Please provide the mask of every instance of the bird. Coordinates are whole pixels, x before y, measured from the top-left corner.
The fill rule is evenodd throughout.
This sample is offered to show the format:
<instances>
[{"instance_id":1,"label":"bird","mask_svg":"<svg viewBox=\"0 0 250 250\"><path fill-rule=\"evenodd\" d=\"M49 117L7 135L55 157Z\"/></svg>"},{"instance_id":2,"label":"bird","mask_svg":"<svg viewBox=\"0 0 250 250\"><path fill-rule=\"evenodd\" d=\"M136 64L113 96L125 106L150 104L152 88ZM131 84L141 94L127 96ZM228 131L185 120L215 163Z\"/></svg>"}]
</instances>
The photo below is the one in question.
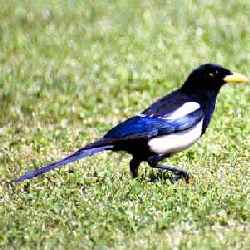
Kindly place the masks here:
<instances>
[{"instance_id":1,"label":"bird","mask_svg":"<svg viewBox=\"0 0 250 250\"><path fill-rule=\"evenodd\" d=\"M215 108L217 96L222 86L228 83L236 84L248 82L248 78L242 74L233 72L218 64L208 63L200 65L191 72L186 79L181 87L166 95L156 101L142 112L131 117L115 126L100 138L62 159L36 169L27 172L20 177L14 180L15 184L38 176L55 169L89 156L106 151L111 151L115 152L124 151L133 156L129 164L131 176L134 178L138 177L138 171L139 167L142 162L147 162L150 167L155 168L172 173L173 179L176 181L183 178L188 183L191 175L185 170L181 168L169 165L164 165L159 163L164 159L169 157L190 147L205 133L210 122Z\"/></svg>"}]
</instances>

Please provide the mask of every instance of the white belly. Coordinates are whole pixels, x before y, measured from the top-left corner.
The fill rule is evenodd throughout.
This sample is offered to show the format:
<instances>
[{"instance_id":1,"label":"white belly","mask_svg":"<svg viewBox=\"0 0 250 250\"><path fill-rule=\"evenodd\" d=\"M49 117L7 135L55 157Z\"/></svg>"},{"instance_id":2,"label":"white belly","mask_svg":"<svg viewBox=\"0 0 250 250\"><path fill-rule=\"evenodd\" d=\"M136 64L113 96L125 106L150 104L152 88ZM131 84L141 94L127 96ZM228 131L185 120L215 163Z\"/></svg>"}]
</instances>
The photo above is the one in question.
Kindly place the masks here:
<instances>
[{"instance_id":1,"label":"white belly","mask_svg":"<svg viewBox=\"0 0 250 250\"><path fill-rule=\"evenodd\" d=\"M158 137L149 140L148 144L151 151L158 154L162 154L173 153L181 151L189 147L200 138L202 131L202 121L203 123L202 119L194 128L181 132Z\"/></svg>"}]
</instances>

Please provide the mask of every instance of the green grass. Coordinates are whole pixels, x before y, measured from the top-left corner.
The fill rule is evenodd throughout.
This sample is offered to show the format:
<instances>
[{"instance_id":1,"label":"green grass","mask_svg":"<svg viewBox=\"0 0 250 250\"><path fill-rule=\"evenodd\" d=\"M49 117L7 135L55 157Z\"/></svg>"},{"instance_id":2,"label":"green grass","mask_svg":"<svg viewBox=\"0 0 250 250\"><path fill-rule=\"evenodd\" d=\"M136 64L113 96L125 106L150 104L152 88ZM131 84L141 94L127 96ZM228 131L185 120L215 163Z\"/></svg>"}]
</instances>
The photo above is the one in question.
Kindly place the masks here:
<instances>
[{"instance_id":1,"label":"green grass","mask_svg":"<svg viewBox=\"0 0 250 250\"><path fill-rule=\"evenodd\" d=\"M150 178L159 176L145 164L140 169L140 179L131 180L128 169L129 156L107 153L79 162L17 186L9 186L7 182L28 170L61 157L100 136L118 122L143 109L154 100L179 86L192 69L201 63L215 62L245 74L249 74L250 50L250 4L249 0L237 1L139 1L127 0L113 1L47 0L25 1L13 0L1 1L0 16L0 181L0 249L208 249L250 249L250 152L250 86L226 87L221 91L212 123L204 137L188 151L179 154L169 160L173 164L182 166L193 174L193 182L188 185L183 182L172 184L164 177L159 177L157 182L150 182Z\"/></svg>"}]
</instances>

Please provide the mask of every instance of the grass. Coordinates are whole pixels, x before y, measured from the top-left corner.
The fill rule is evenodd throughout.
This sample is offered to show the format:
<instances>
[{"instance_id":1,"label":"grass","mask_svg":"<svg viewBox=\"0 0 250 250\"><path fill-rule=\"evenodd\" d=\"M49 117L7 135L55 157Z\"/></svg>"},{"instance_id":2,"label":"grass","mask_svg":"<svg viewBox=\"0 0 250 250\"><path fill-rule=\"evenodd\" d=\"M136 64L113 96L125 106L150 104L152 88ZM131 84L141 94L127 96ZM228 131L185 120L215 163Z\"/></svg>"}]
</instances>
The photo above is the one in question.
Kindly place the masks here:
<instances>
[{"instance_id":1,"label":"grass","mask_svg":"<svg viewBox=\"0 0 250 250\"><path fill-rule=\"evenodd\" d=\"M249 170L250 124L250 86L226 87L221 91L212 123L204 137L190 149L173 157L170 162L188 169L193 175L193 182L188 185L183 182L172 184L145 165L140 168L140 179L131 181L128 169L129 155L107 153L79 162L17 186L8 186L8 181L30 169L59 158L100 136L118 122L143 109L154 100L180 85L191 70L201 63L215 62L248 75L250 56L250 4L248 0L236 1L176 1L115 1L39 0L35 1L1 0L0 19L0 100L1 104L0 125L0 249L208 249L250 249L250 174ZM150 182L151 177L158 177L158 182Z\"/></svg>"}]
</instances>

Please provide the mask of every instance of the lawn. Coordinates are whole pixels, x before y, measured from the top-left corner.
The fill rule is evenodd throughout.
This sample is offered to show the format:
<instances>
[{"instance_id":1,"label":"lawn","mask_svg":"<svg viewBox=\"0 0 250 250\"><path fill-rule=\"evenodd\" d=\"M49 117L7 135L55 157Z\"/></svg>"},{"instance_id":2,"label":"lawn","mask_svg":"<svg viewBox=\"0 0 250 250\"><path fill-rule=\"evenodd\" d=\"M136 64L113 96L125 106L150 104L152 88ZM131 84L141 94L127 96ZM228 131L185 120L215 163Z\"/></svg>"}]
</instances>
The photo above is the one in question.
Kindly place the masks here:
<instances>
[{"instance_id":1,"label":"lawn","mask_svg":"<svg viewBox=\"0 0 250 250\"><path fill-rule=\"evenodd\" d=\"M122 0L118 1L104 0L91 1L85 0L23 0L0 1L0 105L0 249L9 249L167 249L250 249L250 86L226 86L220 93L212 122L205 136L190 149L171 158L169 162L187 169L194 176L190 185L182 181L172 184L167 177L152 170L145 164L140 169L140 178L131 180L128 165L130 158L127 154L105 153L73 164L30 181L15 186L7 183L12 179L31 169L60 158L99 137L118 122L142 110L157 98L180 86L192 69L202 63L214 62L249 76L250 48L250 0L232 1L215 0L203 1Z\"/></svg>"}]
</instances>

